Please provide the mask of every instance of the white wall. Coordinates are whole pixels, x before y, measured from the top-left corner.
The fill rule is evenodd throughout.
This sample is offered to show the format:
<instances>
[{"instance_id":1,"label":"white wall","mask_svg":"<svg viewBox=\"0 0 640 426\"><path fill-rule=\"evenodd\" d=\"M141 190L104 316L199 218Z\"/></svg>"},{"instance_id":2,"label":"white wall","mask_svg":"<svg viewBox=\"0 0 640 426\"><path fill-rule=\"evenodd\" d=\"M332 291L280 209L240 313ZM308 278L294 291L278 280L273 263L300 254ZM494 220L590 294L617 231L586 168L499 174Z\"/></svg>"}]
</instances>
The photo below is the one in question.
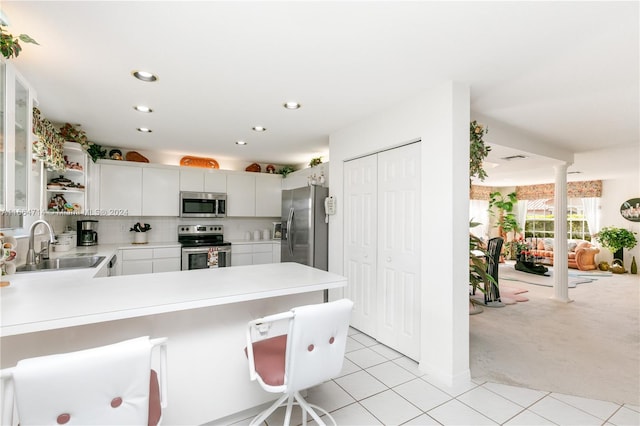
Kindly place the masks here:
<instances>
[{"instance_id":1,"label":"white wall","mask_svg":"<svg viewBox=\"0 0 640 426\"><path fill-rule=\"evenodd\" d=\"M330 153L331 192L337 199L337 214L330 217L329 230L329 270L340 274L344 272L343 227L343 161L387 149L417 140L422 140L422 220L421 224L423 244L421 248L422 264L422 307L420 368L435 379L451 386L469 381L468 259L468 170L469 144L468 128L470 119L468 86L449 82L423 92L412 98L330 135Z\"/></svg>"},{"instance_id":2,"label":"white wall","mask_svg":"<svg viewBox=\"0 0 640 426\"><path fill-rule=\"evenodd\" d=\"M620 208L623 202L631 198L640 198L640 171L622 178L616 179L604 180L600 207L601 217L600 221L601 227L610 226L614 226L627 229L637 233L635 238L639 241L635 248L630 250L624 249L624 266L629 271L632 259L632 255L636 257L636 263L640 262L640 222L631 222L622 217L620 213ZM596 261L607 261L611 263L613 256L607 249L601 248L601 252L597 256Z\"/></svg>"}]
</instances>

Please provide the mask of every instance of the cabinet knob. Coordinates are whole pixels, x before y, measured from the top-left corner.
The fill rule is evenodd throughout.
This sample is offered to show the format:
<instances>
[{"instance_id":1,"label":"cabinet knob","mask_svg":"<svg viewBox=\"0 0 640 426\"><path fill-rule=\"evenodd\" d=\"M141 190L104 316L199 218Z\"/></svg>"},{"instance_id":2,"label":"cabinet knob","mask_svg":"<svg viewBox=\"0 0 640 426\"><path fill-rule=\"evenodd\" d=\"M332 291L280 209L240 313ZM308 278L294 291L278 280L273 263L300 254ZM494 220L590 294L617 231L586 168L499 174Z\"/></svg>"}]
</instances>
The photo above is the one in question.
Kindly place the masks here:
<instances>
[{"instance_id":1,"label":"cabinet knob","mask_svg":"<svg viewBox=\"0 0 640 426\"><path fill-rule=\"evenodd\" d=\"M391 262L391 257L387 257L386 261L389 262Z\"/></svg>"}]
</instances>

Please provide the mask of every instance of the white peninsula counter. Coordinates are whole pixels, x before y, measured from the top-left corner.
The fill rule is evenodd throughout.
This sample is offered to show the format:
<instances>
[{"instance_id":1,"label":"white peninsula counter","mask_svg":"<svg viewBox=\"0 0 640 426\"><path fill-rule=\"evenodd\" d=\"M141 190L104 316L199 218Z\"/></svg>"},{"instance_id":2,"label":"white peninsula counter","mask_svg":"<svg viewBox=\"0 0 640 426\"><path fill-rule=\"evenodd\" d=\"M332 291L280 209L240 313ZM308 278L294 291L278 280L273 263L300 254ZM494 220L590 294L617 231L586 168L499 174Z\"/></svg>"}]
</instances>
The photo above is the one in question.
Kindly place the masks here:
<instances>
[{"instance_id":1,"label":"white peninsula counter","mask_svg":"<svg viewBox=\"0 0 640 426\"><path fill-rule=\"evenodd\" d=\"M11 276L11 286L0 289L0 366L4 368L14 366L18 360L29 357L78 350L140 336L168 337L168 364L169 396L163 424L202 424L256 406L274 398L274 394L267 394L255 383L249 381L247 362L244 353L246 324L250 320L301 305L323 302L323 290L344 287L348 282L342 276L294 263L280 263L237 267L98 278L93 278L78 272L41 272Z\"/></svg>"}]
</instances>

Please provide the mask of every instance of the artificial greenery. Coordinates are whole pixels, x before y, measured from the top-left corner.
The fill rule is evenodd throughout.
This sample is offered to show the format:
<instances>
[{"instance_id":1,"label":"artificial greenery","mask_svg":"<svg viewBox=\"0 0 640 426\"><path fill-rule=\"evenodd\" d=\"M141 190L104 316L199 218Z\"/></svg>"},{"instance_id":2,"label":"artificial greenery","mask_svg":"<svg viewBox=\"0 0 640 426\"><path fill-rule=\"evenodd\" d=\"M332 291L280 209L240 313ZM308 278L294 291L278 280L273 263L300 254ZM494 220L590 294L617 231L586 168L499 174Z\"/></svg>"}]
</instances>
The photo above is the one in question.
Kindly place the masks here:
<instances>
[{"instance_id":1,"label":"artificial greenery","mask_svg":"<svg viewBox=\"0 0 640 426\"><path fill-rule=\"evenodd\" d=\"M320 164L322 164L322 158L320 157L315 157L317 158L312 158L309 164L310 167L312 167L316 166Z\"/></svg>"},{"instance_id":2,"label":"artificial greenery","mask_svg":"<svg viewBox=\"0 0 640 426\"><path fill-rule=\"evenodd\" d=\"M596 240L604 247L608 249L613 253L614 253L623 248L631 249L636 246L637 242L635 235L637 233L625 229L611 226L602 228L595 236Z\"/></svg>"},{"instance_id":3,"label":"artificial greenery","mask_svg":"<svg viewBox=\"0 0 640 426\"><path fill-rule=\"evenodd\" d=\"M470 183L471 186L471 178L475 177L482 181L488 176L483 167L483 161L491 150L491 147L486 145L483 139L484 136L489 130L475 120L470 123L470 165L469 169Z\"/></svg>"},{"instance_id":4,"label":"artificial greenery","mask_svg":"<svg viewBox=\"0 0 640 426\"><path fill-rule=\"evenodd\" d=\"M290 173L294 171L294 169L292 166L286 165L279 169L276 173L284 175L283 176L283 178L287 178L285 177Z\"/></svg>"},{"instance_id":5,"label":"artificial greenery","mask_svg":"<svg viewBox=\"0 0 640 426\"><path fill-rule=\"evenodd\" d=\"M99 159L106 158L107 153L106 148L104 151L100 145L99 145L89 141L84 130L69 123L65 123L60 129L59 134L65 138L65 140L79 143L82 147L90 156L94 163Z\"/></svg>"},{"instance_id":6,"label":"artificial greenery","mask_svg":"<svg viewBox=\"0 0 640 426\"><path fill-rule=\"evenodd\" d=\"M12 57L18 57L20 52L22 51L22 47L20 45L20 41L25 43L29 43L39 45L39 43L35 40L26 34L21 34L16 37L9 33L5 30L3 25L0 25L0 50L2 54L6 59L10 59Z\"/></svg>"}]
</instances>

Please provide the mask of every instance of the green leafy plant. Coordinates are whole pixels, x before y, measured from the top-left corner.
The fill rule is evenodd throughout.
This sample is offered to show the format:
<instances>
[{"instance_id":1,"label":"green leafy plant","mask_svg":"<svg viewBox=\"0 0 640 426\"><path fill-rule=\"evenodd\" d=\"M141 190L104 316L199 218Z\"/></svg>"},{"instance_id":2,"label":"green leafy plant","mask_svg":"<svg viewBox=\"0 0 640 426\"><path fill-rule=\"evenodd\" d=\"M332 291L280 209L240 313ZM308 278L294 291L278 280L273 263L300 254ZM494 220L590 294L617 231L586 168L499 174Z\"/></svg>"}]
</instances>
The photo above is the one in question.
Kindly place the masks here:
<instances>
[{"instance_id":1,"label":"green leafy plant","mask_svg":"<svg viewBox=\"0 0 640 426\"><path fill-rule=\"evenodd\" d=\"M613 253L614 253L623 248L631 249L636 246L637 242L635 235L637 233L625 229L611 226L602 228L595 236L596 240L604 247L608 249Z\"/></svg>"},{"instance_id":2,"label":"green leafy plant","mask_svg":"<svg viewBox=\"0 0 640 426\"><path fill-rule=\"evenodd\" d=\"M19 42L29 43L39 45L39 43L35 40L26 34L21 34L16 37L9 33L4 29L4 25L0 25L0 50L2 54L6 59L10 59L12 57L18 57L20 52L22 51L22 47Z\"/></svg>"},{"instance_id":3,"label":"green leafy plant","mask_svg":"<svg viewBox=\"0 0 640 426\"><path fill-rule=\"evenodd\" d=\"M65 140L79 143L83 148L91 157L94 163L99 159L106 158L107 153L106 148L104 151L100 145L99 145L89 141L85 131L69 123L65 123L60 129L59 134L66 139Z\"/></svg>"},{"instance_id":4,"label":"green leafy plant","mask_svg":"<svg viewBox=\"0 0 640 426\"><path fill-rule=\"evenodd\" d=\"M500 236L506 239L506 235L510 232L514 231L514 240L515 238L515 233L521 230L517 222L516 216L513 212L514 208L517 203L516 193L514 192L504 195L498 191L497 191L490 194L489 207L490 214L495 215L496 214L495 210L498 209L498 216L496 226L498 227Z\"/></svg>"},{"instance_id":5,"label":"green leafy plant","mask_svg":"<svg viewBox=\"0 0 640 426\"><path fill-rule=\"evenodd\" d=\"M471 233L469 233L469 285L471 285L474 291L479 290L484 293L485 289L491 284L497 285L497 283L492 276L488 274L486 260L487 262L488 255L484 247L482 240ZM472 228L480 225L480 223L474 222L470 222L469 226Z\"/></svg>"},{"instance_id":6,"label":"green leafy plant","mask_svg":"<svg viewBox=\"0 0 640 426\"><path fill-rule=\"evenodd\" d=\"M482 181L487 177L487 174L483 167L483 161L491 150L491 147L486 145L483 139L484 136L489 130L475 120L470 123L470 163L469 168L470 184L471 186L471 178L475 177Z\"/></svg>"},{"instance_id":7,"label":"green leafy plant","mask_svg":"<svg viewBox=\"0 0 640 426\"><path fill-rule=\"evenodd\" d=\"M139 223L141 222L137 222L131 229L130 227L130 232L146 232L152 229L150 225L146 223L144 224Z\"/></svg>"},{"instance_id":8,"label":"green leafy plant","mask_svg":"<svg viewBox=\"0 0 640 426\"><path fill-rule=\"evenodd\" d=\"M287 178L285 177L290 173L294 171L294 169L292 166L286 165L279 169L276 173L284 175L283 176L283 178Z\"/></svg>"},{"instance_id":9,"label":"green leafy plant","mask_svg":"<svg viewBox=\"0 0 640 426\"><path fill-rule=\"evenodd\" d=\"M310 167L313 167L323 163L321 157L315 157L317 158L312 158L309 164Z\"/></svg>"}]
</instances>

